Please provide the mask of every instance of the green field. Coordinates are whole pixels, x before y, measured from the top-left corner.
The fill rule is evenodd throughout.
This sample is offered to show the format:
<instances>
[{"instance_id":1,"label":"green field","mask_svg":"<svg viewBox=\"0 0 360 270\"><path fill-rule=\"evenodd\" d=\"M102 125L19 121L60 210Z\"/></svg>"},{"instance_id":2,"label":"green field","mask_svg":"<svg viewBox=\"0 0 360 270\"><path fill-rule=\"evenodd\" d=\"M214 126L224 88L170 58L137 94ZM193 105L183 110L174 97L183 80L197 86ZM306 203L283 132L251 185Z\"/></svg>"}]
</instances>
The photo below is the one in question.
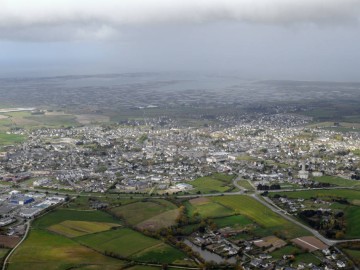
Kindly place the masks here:
<instances>
[{"instance_id":1,"label":"green field","mask_svg":"<svg viewBox=\"0 0 360 270\"><path fill-rule=\"evenodd\" d=\"M0 248L0 261L6 256L9 251L9 249L5 248Z\"/></svg>"},{"instance_id":2,"label":"green field","mask_svg":"<svg viewBox=\"0 0 360 270\"><path fill-rule=\"evenodd\" d=\"M10 260L8 270L21 270L25 269L34 270L42 269L53 270L63 270L78 266L85 264L94 265L100 265L104 269L114 269L119 268L123 265L122 261L105 256L93 250L83 246L65 237L47 232L43 230L36 230L31 230L31 231L28 237L24 242L14 253Z\"/></svg>"},{"instance_id":3,"label":"green field","mask_svg":"<svg viewBox=\"0 0 360 270\"><path fill-rule=\"evenodd\" d=\"M23 142L24 140L25 142L25 136L21 135L13 134L0 133L0 147L3 146L11 145Z\"/></svg>"},{"instance_id":4,"label":"green field","mask_svg":"<svg viewBox=\"0 0 360 270\"><path fill-rule=\"evenodd\" d=\"M192 192L190 193L219 193L226 192L234 190L234 186L232 184L232 179L236 176L232 175L228 175L217 173L210 176L202 177L196 179L188 183L194 187L194 189L190 191Z\"/></svg>"},{"instance_id":5,"label":"green field","mask_svg":"<svg viewBox=\"0 0 360 270\"><path fill-rule=\"evenodd\" d=\"M35 220L32 224L32 227L38 229L46 229L51 226L62 222L70 220L75 221L80 221L99 222L114 223L119 224L119 221L115 219L110 215L100 211L95 210L93 211L70 210L64 209L59 209L47 214L39 219Z\"/></svg>"},{"instance_id":6,"label":"green field","mask_svg":"<svg viewBox=\"0 0 360 270\"><path fill-rule=\"evenodd\" d=\"M298 237L300 236L309 235L309 233L303 229L294 225L280 216L273 212L265 206L249 196L241 195L236 196L224 196L216 197L212 198L213 201L221 204L234 210L238 214L244 215L254 221L258 224L264 228L269 229L271 232L281 234L285 237L290 238Z\"/></svg>"},{"instance_id":7,"label":"green field","mask_svg":"<svg viewBox=\"0 0 360 270\"><path fill-rule=\"evenodd\" d=\"M346 228L346 232L345 234L346 238L360 238L360 207L356 206L351 206L345 209L345 217L347 225Z\"/></svg>"},{"instance_id":8,"label":"green field","mask_svg":"<svg viewBox=\"0 0 360 270\"><path fill-rule=\"evenodd\" d=\"M72 115L30 115L32 116L28 116L24 117L24 119L36 122L38 123L36 125L42 126L53 127L58 127L65 126L63 127L74 126L79 125L79 124L76 120L76 116Z\"/></svg>"},{"instance_id":9,"label":"green field","mask_svg":"<svg viewBox=\"0 0 360 270\"><path fill-rule=\"evenodd\" d=\"M349 239L358 238L360 237L360 191L358 190L346 189L338 190L310 190L306 191L286 192L279 192L278 194L286 196L290 198L303 198L308 200L312 198L320 198L324 200L332 203L330 207L332 209L342 211L345 213L345 219L346 225L345 238ZM314 205L313 200L309 201L305 201L304 204L312 208L318 209L319 205ZM348 200L350 204L344 203L333 202L334 199L341 199L343 198ZM275 196L272 193L271 196Z\"/></svg>"},{"instance_id":10,"label":"green field","mask_svg":"<svg viewBox=\"0 0 360 270\"><path fill-rule=\"evenodd\" d=\"M337 198L345 198L352 202L360 199L360 191L356 190L346 189L335 189L333 190L313 190L301 191L281 192L271 193L270 196L275 196L273 195L277 194L291 198L301 198L305 199L316 198L328 199Z\"/></svg>"},{"instance_id":11,"label":"green field","mask_svg":"<svg viewBox=\"0 0 360 270\"><path fill-rule=\"evenodd\" d=\"M305 252L299 248L292 245L288 245L286 246L281 248L269 254L274 257L273 258L277 260L282 259L283 254L284 255L295 255L295 262L294 260L295 265L298 263L312 263L316 265L320 264L320 260L314 255L310 253L306 252Z\"/></svg>"},{"instance_id":12,"label":"green field","mask_svg":"<svg viewBox=\"0 0 360 270\"><path fill-rule=\"evenodd\" d=\"M46 127L54 128L59 127L63 127L76 126L80 124L76 120L76 116L68 114L61 112L57 114L52 114L34 115L30 113L32 112L26 111L19 112L12 112L4 113L0 114L9 117L5 119L0 119L0 131L6 131L12 128L23 128L28 129Z\"/></svg>"},{"instance_id":13,"label":"green field","mask_svg":"<svg viewBox=\"0 0 360 270\"><path fill-rule=\"evenodd\" d=\"M343 249L344 252L353 260L356 265L360 265L360 250L348 249Z\"/></svg>"},{"instance_id":14,"label":"green field","mask_svg":"<svg viewBox=\"0 0 360 270\"><path fill-rule=\"evenodd\" d=\"M203 203L199 204L191 203L192 199L184 204L186 207L188 214L191 218L194 214L199 214L202 218L213 217L220 217L227 216L235 214L234 213L233 209L230 208L216 202L214 202L210 200L208 200Z\"/></svg>"},{"instance_id":15,"label":"green field","mask_svg":"<svg viewBox=\"0 0 360 270\"><path fill-rule=\"evenodd\" d=\"M242 187L250 191L254 191L254 187L250 184L248 180L239 180L241 181L237 181L237 184Z\"/></svg>"},{"instance_id":16,"label":"green field","mask_svg":"<svg viewBox=\"0 0 360 270\"><path fill-rule=\"evenodd\" d=\"M48 227L48 230L65 236L70 238L98 232L106 231L119 226L119 224L111 223L98 222L80 221L75 221L67 220L60 223L52 225L53 226Z\"/></svg>"},{"instance_id":17,"label":"green field","mask_svg":"<svg viewBox=\"0 0 360 270\"><path fill-rule=\"evenodd\" d=\"M84 245L99 251L108 253L111 252L121 257L132 258L141 261L161 262L170 263L176 260L182 260L185 256L183 253L159 240L148 237L128 228L124 228L122 229L113 230L79 237L75 239L75 240Z\"/></svg>"},{"instance_id":18,"label":"green field","mask_svg":"<svg viewBox=\"0 0 360 270\"><path fill-rule=\"evenodd\" d=\"M220 228L227 227L231 227L236 229L241 228L245 226L253 223L251 220L244 216L240 215L233 215L235 216L230 216L226 217L213 219L214 223Z\"/></svg>"},{"instance_id":19,"label":"green field","mask_svg":"<svg viewBox=\"0 0 360 270\"><path fill-rule=\"evenodd\" d=\"M125 219L127 223L134 226L137 225L143 229L148 223L155 228L159 228L163 226L167 226L174 225L178 214L177 206L168 201L160 199L156 199L158 200L140 201L128 204L123 206L113 208L109 211L117 216Z\"/></svg>"},{"instance_id":20,"label":"green field","mask_svg":"<svg viewBox=\"0 0 360 270\"><path fill-rule=\"evenodd\" d=\"M179 215L179 211L178 209L175 209L166 211L165 212L150 218L137 224L136 227L140 229L155 230L172 226L176 224L176 220Z\"/></svg>"},{"instance_id":21,"label":"green field","mask_svg":"<svg viewBox=\"0 0 360 270\"><path fill-rule=\"evenodd\" d=\"M320 177L316 177L312 180L323 183L327 183L338 186L345 187L353 187L360 188L360 181L345 179L340 177L328 176L324 176Z\"/></svg>"}]
</instances>

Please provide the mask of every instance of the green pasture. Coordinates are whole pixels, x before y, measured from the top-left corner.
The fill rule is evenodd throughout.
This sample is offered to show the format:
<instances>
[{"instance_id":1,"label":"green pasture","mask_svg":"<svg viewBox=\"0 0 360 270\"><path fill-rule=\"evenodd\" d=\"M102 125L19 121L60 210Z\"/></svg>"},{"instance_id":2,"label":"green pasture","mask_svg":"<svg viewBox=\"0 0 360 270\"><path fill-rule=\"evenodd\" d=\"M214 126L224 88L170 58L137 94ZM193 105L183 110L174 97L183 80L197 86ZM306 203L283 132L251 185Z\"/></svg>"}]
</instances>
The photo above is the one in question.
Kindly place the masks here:
<instances>
[{"instance_id":1,"label":"green pasture","mask_svg":"<svg viewBox=\"0 0 360 270\"><path fill-rule=\"evenodd\" d=\"M275 196L273 195L278 194L282 196L286 196L290 198L298 198L309 199L313 197L313 198L330 199L345 198L349 200L350 202L355 201L360 199L360 192L359 190L347 189L325 189L323 190L311 190L301 191L281 192L271 193L270 196Z\"/></svg>"},{"instance_id":2,"label":"green pasture","mask_svg":"<svg viewBox=\"0 0 360 270\"><path fill-rule=\"evenodd\" d=\"M235 229L244 227L245 226L253 223L252 221L245 216L241 215L235 215L231 216L220 218L213 219L214 223L219 227L217 228L230 227L235 228Z\"/></svg>"},{"instance_id":3,"label":"green pasture","mask_svg":"<svg viewBox=\"0 0 360 270\"><path fill-rule=\"evenodd\" d=\"M93 250L83 246L65 237L42 230L36 230L31 230L29 235L22 245L16 250L10 260L8 270L21 270L25 269L34 270L42 269L53 270L64 270L87 264L102 265L104 270L109 267L115 270L115 266L119 268L123 265L122 261L105 256Z\"/></svg>"},{"instance_id":4,"label":"green pasture","mask_svg":"<svg viewBox=\"0 0 360 270\"><path fill-rule=\"evenodd\" d=\"M216 217L220 217L232 215L234 214L234 210L219 203L211 201L206 202L208 203L198 205L194 204L191 204L189 201L184 204L186 207L189 216L191 217L196 214L199 214L202 218L206 218L210 217L212 218Z\"/></svg>"},{"instance_id":5,"label":"green pasture","mask_svg":"<svg viewBox=\"0 0 360 270\"><path fill-rule=\"evenodd\" d=\"M157 239L151 238L133 230L127 228L112 230L104 232L82 236L75 239L80 243L101 252L112 253L125 258L132 258L139 261L160 262L170 263L176 260L180 260L184 258L184 254L176 249L168 245Z\"/></svg>"},{"instance_id":6,"label":"green pasture","mask_svg":"<svg viewBox=\"0 0 360 270\"><path fill-rule=\"evenodd\" d=\"M236 176L232 175L228 175L217 173L210 176L201 177L189 182L194 188L191 192L194 193L219 193L226 192L230 191L234 189L234 187L232 183L232 179Z\"/></svg>"},{"instance_id":7,"label":"green pasture","mask_svg":"<svg viewBox=\"0 0 360 270\"><path fill-rule=\"evenodd\" d=\"M319 177L316 177L312 180L323 183L327 183L338 186L345 187L353 187L360 188L360 181L354 180L345 179L340 177L330 176L323 176Z\"/></svg>"},{"instance_id":8,"label":"green pasture","mask_svg":"<svg viewBox=\"0 0 360 270\"><path fill-rule=\"evenodd\" d=\"M32 227L38 229L46 229L51 226L68 220L75 221L101 222L112 223L119 224L119 221L114 218L110 215L101 211L96 210L90 211L73 210L61 209L53 211L40 218L35 220L32 224Z\"/></svg>"},{"instance_id":9,"label":"green pasture","mask_svg":"<svg viewBox=\"0 0 360 270\"><path fill-rule=\"evenodd\" d=\"M119 224L111 223L98 222L80 221L67 220L57 224L51 225L48 229L49 231L57 233L65 236L70 238L98 232L106 231L119 226Z\"/></svg>"},{"instance_id":10,"label":"green pasture","mask_svg":"<svg viewBox=\"0 0 360 270\"><path fill-rule=\"evenodd\" d=\"M276 232L288 238L292 238L307 235L309 235L309 233L303 229L297 226L283 218L279 215L275 213L259 202L253 198L243 195L238 195L234 196L221 196L212 198L213 201L221 204L234 210L238 214L244 215L258 224L264 228L268 229L274 233Z\"/></svg>"},{"instance_id":11,"label":"green pasture","mask_svg":"<svg viewBox=\"0 0 360 270\"><path fill-rule=\"evenodd\" d=\"M135 225L159 215L163 214L164 212L172 210L177 209L176 205L175 205L168 201L160 199L156 200L140 201L128 204L123 206L113 208L109 211L113 214L126 220L126 222L132 225Z\"/></svg>"}]
</instances>

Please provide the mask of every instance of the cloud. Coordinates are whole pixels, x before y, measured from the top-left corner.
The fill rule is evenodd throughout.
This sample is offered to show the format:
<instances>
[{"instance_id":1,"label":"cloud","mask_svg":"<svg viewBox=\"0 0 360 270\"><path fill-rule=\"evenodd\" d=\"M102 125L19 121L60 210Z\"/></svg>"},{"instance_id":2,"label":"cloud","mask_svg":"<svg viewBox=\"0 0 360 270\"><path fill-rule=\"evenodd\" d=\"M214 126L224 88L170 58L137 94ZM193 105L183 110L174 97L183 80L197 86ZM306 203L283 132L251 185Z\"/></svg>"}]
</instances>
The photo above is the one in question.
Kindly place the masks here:
<instances>
[{"instance_id":1,"label":"cloud","mask_svg":"<svg viewBox=\"0 0 360 270\"><path fill-rule=\"evenodd\" d=\"M164 24L193 23L201 23L221 21L235 21L251 23L274 24L295 24L300 23L333 24L352 22L358 23L360 16L360 0L303 0L299 1L283 0L47 0L0 0L0 39L33 39L37 40L80 39L93 39L97 40L113 38L117 36L122 27Z\"/></svg>"}]
</instances>

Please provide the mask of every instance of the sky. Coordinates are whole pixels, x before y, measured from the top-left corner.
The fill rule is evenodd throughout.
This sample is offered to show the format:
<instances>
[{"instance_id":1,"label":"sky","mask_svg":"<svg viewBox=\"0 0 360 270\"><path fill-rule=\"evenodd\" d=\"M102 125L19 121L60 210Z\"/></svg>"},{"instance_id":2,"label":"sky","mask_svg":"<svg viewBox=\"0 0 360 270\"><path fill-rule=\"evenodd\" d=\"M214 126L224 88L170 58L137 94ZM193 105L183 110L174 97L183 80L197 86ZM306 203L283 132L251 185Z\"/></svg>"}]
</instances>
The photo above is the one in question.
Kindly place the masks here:
<instances>
[{"instance_id":1,"label":"sky","mask_svg":"<svg viewBox=\"0 0 360 270\"><path fill-rule=\"evenodd\" d=\"M360 0L160 0L0 0L0 77L19 76L42 76L134 72L204 72L235 75L245 79L279 79L335 81L360 81Z\"/></svg>"}]
</instances>

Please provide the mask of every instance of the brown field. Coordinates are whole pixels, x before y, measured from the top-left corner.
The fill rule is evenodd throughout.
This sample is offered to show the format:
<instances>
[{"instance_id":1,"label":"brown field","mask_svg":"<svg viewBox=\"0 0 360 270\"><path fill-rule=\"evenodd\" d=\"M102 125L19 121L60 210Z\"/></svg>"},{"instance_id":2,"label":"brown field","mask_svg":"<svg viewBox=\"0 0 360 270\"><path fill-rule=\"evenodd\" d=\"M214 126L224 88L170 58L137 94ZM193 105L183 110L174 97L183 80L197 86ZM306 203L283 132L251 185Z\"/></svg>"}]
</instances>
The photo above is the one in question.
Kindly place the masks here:
<instances>
[{"instance_id":1,"label":"brown field","mask_svg":"<svg viewBox=\"0 0 360 270\"><path fill-rule=\"evenodd\" d=\"M22 238L15 236L10 236L0 235L0 245L8 248L12 248L16 246Z\"/></svg>"},{"instance_id":2,"label":"brown field","mask_svg":"<svg viewBox=\"0 0 360 270\"><path fill-rule=\"evenodd\" d=\"M315 237L311 236L304 236L306 237L301 237L294 239L291 240L293 243L301 248L302 248L311 252L319 249L321 250L326 249L329 247L321 241Z\"/></svg>"},{"instance_id":3,"label":"brown field","mask_svg":"<svg viewBox=\"0 0 360 270\"><path fill-rule=\"evenodd\" d=\"M210 202L210 200L209 199L204 197L199 197L201 198L197 198L189 200L189 202L193 205L197 206L206 204Z\"/></svg>"},{"instance_id":4,"label":"brown field","mask_svg":"<svg viewBox=\"0 0 360 270\"><path fill-rule=\"evenodd\" d=\"M143 231L145 229L153 231L156 230L163 228L169 227L176 224L176 222L175 221L179 214L178 208L173 210L170 210L155 216L140 223L135 226Z\"/></svg>"},{"instance_id":5,"label":"brown field","mask_svg":"<svg viewBox=\"0 0 360 270\"><path fill-rule=\"evenodd\" d=\"M5 119L9 118L9 117L5 115L1 115L0 113L0 121L1 119Z\"/></svg>"}]
</instances>

